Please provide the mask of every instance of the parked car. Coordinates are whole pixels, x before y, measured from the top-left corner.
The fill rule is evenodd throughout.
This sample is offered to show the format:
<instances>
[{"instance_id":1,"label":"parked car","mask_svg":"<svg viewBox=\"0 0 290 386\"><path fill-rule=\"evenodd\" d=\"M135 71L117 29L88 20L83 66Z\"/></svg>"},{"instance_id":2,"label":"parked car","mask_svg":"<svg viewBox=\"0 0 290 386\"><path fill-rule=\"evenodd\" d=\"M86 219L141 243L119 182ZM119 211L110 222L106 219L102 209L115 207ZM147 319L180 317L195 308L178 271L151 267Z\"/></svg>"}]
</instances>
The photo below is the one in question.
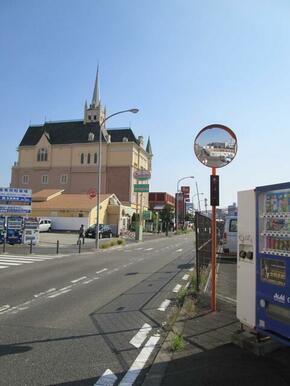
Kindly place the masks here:
<instances>
[{"instance_id":1,"label":"parked car","mask_svg":"<svg viewBox=\"0 0 290 386\"><path fill-rule=\"evenodd\" d=\"M237 216L227 216L225 220L224 232L223 237L223 252L226 254L232 255L236 255L237 253Z\"/></svg>"},{"instance_id":2,"label":"parked car","mask_svg":"<svg viewBox=\"0 0 290 386\"><path fill-rule=\"evenodd\" d=\"M40 219L39 222L39 232L50 232L52 228L52 223L50 219L43 218L45 219Z\"/></svg>"},{"instance_id":3,"label":"parked car","mask_svg":"<svg viewBox=\"0 0 290 386\"><path fill-rule=\"evenodd\" d=\"M100 224L99 227L99 238L101 239L106 237L110 238L113 236L113 232L111 227L110 225L106 225ZM85 237L90 238L95 238L96 236L96 224L92 225L85 231Z\"/></svg>"}]
</instances>

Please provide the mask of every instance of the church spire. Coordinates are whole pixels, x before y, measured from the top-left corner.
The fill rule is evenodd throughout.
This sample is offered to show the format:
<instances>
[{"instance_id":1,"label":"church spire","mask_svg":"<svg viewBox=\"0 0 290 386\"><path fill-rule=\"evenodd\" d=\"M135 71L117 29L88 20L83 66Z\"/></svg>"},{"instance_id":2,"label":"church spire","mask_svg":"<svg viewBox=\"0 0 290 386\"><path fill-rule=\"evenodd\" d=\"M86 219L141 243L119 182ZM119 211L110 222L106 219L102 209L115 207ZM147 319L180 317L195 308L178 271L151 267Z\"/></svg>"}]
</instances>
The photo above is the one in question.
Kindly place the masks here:
<instances>
[{"instance_id":1,"label":"church spire","mask_svg":"<svg viewBox=\"0 0 290 386\"><path fill-rule=\"evenodd\" d=\"M94 89L93 96L91 106L94 108L98 107L100 104L100 99L99 82L99 67L98 65L97 70L96 76Z\"/></svg>"},{"instance_id":2,"label":"church spire","mask_svg":"<svg viewBox=\"0 0 290 386\"><path fill-rule=\"evenodd\" d=\"M150 137L149 135L148 140L146 148L146 151L148 154L153 155L151 146Z\"/></svg>"}]
</instances>

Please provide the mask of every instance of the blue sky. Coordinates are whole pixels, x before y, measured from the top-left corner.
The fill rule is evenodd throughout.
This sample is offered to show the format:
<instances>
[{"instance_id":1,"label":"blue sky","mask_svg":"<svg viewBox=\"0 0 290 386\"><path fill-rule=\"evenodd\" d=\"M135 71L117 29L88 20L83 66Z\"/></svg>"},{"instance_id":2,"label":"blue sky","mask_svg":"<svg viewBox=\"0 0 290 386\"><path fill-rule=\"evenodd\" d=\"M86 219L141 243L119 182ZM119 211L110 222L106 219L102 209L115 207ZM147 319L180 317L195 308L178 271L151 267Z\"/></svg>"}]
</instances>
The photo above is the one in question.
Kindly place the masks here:
<instances>
[{"instance_id":1,"label":"blue sky","mask_svg":"<svg viewBox=\"0 0 290 386\"><path fill-rule=\"evenodd\" d=\"M82 119L84 102L91 99L98 62L100 67L101 101L106 105L108 114L136 106L141 110L138 114L119 115L108 122L108 127L122 127L130 125L137 136L142 134L146 140L150 134L154 154L151 190L175 193L178 178L194 175L200 190L209 198L209 181L210 169L203 166L194 156L193 141L200 129L214 122L226 125L236 133L238 141L238 153L233 163L219 170L221 207L236 201L237 191L274 183L289 181L289 166L290 124L288 119L290 107L290 2L286 0L145 0L0 0L0 128L2 136L0 186L9 186L12 163L18 159L16 149L29 124L42 123L46 120ZM194 180L185 180L183 184L192 186L192 194L196 193Z\"/></svg>"}]
</instances>

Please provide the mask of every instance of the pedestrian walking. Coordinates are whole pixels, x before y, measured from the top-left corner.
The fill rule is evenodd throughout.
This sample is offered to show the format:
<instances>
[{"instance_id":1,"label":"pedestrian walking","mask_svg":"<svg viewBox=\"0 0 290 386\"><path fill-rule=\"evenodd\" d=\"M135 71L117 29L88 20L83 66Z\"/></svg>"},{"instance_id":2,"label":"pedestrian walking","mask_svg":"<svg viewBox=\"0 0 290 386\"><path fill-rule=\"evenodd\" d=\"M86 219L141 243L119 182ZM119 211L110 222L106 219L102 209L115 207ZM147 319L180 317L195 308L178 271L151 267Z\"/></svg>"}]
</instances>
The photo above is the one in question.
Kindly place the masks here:
<instances>
[{"instance_id":1,"label":"pedestrian walking","mask_svg":"<svg viewBox=\"0 0 290 386\"><path fill-rule=\"evenodd\" d=\"M83 244L84 244L85 234L84 226L83 223L80 227L79 232L78 243L81 242L81 239Z\"/></svg>"}]
</instances>

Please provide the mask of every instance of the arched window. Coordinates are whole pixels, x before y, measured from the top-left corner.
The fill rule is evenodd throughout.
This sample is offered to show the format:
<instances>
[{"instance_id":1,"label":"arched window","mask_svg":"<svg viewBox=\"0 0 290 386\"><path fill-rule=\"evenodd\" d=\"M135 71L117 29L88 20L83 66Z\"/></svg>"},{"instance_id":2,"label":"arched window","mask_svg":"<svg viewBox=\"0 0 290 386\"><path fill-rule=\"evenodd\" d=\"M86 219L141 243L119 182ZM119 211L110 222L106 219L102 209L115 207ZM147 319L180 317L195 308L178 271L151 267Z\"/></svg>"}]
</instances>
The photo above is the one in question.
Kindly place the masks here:
<instances>
[{"instance_id":1,"label":"arched window","mask_svg":"<svg viewBox=\"0 0 290 386\"><path fill-rule=\"evenodd\" d=\"M95 151L94 156L94 162L96 165L97 161L97 154Z\"/></svg>"},{"instance_id":2,"label":"arched window","mask_svg":"<svg viewBox=\"0 0 290 386\"><path fill-rule=\"evenodd\" d=\"M80 163L83 164L84 162L84 153L81 153L80 158Z\"/></svg>"},{"instance_id":3,"label":"arched window","mask_svg":"<svg viewBox=\"0 0 290 386\"><path fill-rule=\"evenodd\" d=\"M48 153L46 148L40 148L37 153L37 161L47 161L48 159Z\"/></svg>"},{"instance_id":4,"label":"arched window","mask_svg":"<svg viewBox=\"0 0 290 386\"><path fill-rule=\"evenodd\" d=\"M89 152L87 155L87 163L90 164L91 156L91 155Z\"/></svg>"}]
</instances>

